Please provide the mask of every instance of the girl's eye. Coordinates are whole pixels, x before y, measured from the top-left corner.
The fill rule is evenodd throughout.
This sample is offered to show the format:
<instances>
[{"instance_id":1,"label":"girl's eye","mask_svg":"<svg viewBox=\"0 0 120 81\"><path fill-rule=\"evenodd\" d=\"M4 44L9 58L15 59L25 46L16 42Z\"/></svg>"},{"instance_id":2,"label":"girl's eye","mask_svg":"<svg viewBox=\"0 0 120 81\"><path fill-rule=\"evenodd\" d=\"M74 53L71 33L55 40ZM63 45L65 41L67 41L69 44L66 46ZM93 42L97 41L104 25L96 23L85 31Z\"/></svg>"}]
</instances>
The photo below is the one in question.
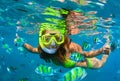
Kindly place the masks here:
<instances>
[{"instance_id":1,"label":"girl's eye","mask_svg":"<svg viewBox=\"0 0 120 81\"><path fill-rule=\"evenodd\" d=\"M56 39L58 42L62 40L62 36L59 35L59 37L57 34Z\"/></svg>"},{"instance_id":2,"label":"girl's eye","mask_svg":"<svg viewBox=\"0 0 120 81\"><path fill-rule=\"evenodd\" d=\"M49 42L51 38L51 36L45 36L44 39L44 41Z\"/></svg>"}]
</instances>

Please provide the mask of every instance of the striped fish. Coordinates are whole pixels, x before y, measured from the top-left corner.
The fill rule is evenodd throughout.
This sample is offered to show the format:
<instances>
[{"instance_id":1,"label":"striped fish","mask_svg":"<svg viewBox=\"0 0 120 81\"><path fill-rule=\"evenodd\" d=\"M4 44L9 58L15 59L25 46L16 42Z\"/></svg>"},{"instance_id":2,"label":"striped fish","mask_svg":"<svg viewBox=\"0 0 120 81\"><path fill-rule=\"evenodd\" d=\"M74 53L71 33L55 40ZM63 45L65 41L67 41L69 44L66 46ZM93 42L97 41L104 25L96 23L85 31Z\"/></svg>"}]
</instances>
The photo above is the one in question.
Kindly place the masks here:
<instances>
[{"instance_id":1,"label":"striped fish","mask_svg":"<svg viewBox=\"0 0 120 81\"><path fill-rule=\"evenodd\" d=\"M76 62L83 61L84 59L84 55L83 57L80 53L74 52L70 55L70 59Z\"/></svg>"},{"instance_id":2,"label":"striped fish","mask_svg":"<svg viewBox=\"0 0 120 81\"><path fill-rule=\"evenodd\" d=\"M85 50L89 48L90 48L91 45L87 42L85 40L82 45L82 48Z\"/></svg>"},{"instance_id":3,"label":"striped fish","mask_svg":"<svg viewBox=\"0 0 120 81\"><path fill-rule=\"evenodd\" d=\"M79 81L86 77L87 73L86 73L85 69L84 69L80 67L76 67L74 68L63 75L63 77L58 81L75 81L79 80Z\"/></svg>"},{"instance_id":4,"label":"striped fish","mask_svg":"<svg viewBox=\"0 0 120 81\"><path fill-rule=\"evenodd\" d=\"M44 76L50 76L54 75L55 71L56 72L52 67L44 65L42 65L42 64L38 66L35 70L36 73L41 75Z\"/></svg>"}]
</instances>

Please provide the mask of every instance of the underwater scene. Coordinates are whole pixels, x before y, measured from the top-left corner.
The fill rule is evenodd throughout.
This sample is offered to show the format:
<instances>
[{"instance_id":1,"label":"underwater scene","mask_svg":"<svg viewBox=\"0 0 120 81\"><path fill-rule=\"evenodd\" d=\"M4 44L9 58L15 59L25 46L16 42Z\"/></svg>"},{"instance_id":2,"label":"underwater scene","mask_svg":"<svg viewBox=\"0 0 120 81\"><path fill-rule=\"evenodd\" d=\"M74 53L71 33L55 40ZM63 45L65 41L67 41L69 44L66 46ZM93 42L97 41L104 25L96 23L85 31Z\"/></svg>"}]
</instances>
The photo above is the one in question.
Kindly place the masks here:
<instances>
[{"instance_id":1,"label":"underwater scene","mask_svg":"<svg viewBox=\"0 0 120 81\"><path fill-rule=\"evenodd\" d=\"M0 81L120 81L120 22L120 0L0 0Z\"/></svg>"}]
</instances>

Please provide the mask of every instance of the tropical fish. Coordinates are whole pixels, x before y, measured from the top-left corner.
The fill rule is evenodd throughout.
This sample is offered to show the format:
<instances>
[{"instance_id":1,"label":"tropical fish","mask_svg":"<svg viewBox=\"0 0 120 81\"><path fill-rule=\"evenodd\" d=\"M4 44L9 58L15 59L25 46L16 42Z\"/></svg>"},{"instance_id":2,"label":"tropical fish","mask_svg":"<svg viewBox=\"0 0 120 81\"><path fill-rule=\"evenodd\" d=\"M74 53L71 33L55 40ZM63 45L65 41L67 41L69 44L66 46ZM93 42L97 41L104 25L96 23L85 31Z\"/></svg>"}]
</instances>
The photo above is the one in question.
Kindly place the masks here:
<instances>
[{"instance_id":1,"label":"tropical fish","mask_svg":"<svg viewBox=\"0 0 120 81\"><path fill-rule=\"evenodd\" d=\"M94 37L94 42L95 44L102 43L103 43L98 37Z\"/></svg>"},{"instance_id":2,"label":"tropical fish","mask_svg":"<svg viewBox=\"0 0 120 81\"><path fill-rule=\"evenodd\" d=\"M50 76L55 75L53 74L57 71L52 68L52 67L44 65L43 66L42 64L38 66L35 70L36 73L41 75L44 76Z\"/></svg>"},{"instance_id":3,"label":"tropical fish","mask_svg":"<svg viewBox=\"0 0 120 81\"><path fill-rule=\"evenodd\" d=\"M2 48L6 49L9 48L9 45L5 43L2 45Z\"/></svg>"},{"instance_id":4,"label":"tropical fish","mask_svg":"<svg viewBox=\"0 0 120 81\"><path fill-rule=\"evenodd\" d=\"M70 57L70 59L76 62L83 61L84 57L79 53L75 52L76 53L72 53Z\"/></svg>"},{"instance_id":5,"label":"tropical fish","mask_svg":"<svg viewBox=\"0 0 120 81\"><path fill-rule=\"evenodd\" d=\"M12 48L10 48L8 44L4 43L3 42L2 48L7 50L5 51L10 54L12 52Z\"/></svg>"},{"instance_id":6,"label":"tropical fish","mask_svg":"<svg viewBox=\"0 0 120 81\"><path fill-rule=\"evenodd\" d=\"M7 66L7 71L11 73L12 72L16 72L17 68L13 66L9 66L8 68Z\"/></svg>"},{"instance_id":7,"label":"tropical fish","mask_svg":"<svg viewBox=\"0 0 120 81\"><path fill-rule=\"evenodd\" d=\"M86 70L80 67L76 67L74 68L63 75L63 77L59 80L57 81L77 81L78 80L79 81L86 77L87 73L88 72L84 71Z\"/></svg>"},{"instance_id":8,"label":"tropical fish","mask_svg":"<svg viewBox=\"0 0 120 81\"><path fill-rule=\"evenodd\" d=\"M82 47L84 49L88 49L90 46L91 45L87 42L83 42Z\"/></svg>"}]
</instances>

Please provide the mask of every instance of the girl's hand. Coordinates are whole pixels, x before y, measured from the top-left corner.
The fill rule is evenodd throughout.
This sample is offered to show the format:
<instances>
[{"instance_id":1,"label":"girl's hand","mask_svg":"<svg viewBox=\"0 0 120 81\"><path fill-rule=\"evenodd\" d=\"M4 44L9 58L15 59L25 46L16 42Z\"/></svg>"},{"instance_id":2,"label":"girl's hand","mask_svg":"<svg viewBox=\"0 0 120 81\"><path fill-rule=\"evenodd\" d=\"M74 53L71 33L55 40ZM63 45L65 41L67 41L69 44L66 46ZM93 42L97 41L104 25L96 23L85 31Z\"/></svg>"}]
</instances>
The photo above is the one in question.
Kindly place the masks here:
<instances>
[{"instance_id":1,"label":"girl's hand","mask_svg":"<svg viewBox=\"0 0 120 81\"><path fill-rule=\"evenodd\" d=\"M108 55L111 51L110 49L110 45L105 45L103 48L103 53Z\"/></svg>"},{"instance_id":2,"label":"girl's hand","mask_svg":"<svg viewBox=\"0 0 120 81\"><path fill-rule=\"evenodd\" d=\"M16 38L14 40L14 44L17 46L21 46L25 43L24 39L18 36L18 34L16 34Z\"/></svg>"}]
</instances>

